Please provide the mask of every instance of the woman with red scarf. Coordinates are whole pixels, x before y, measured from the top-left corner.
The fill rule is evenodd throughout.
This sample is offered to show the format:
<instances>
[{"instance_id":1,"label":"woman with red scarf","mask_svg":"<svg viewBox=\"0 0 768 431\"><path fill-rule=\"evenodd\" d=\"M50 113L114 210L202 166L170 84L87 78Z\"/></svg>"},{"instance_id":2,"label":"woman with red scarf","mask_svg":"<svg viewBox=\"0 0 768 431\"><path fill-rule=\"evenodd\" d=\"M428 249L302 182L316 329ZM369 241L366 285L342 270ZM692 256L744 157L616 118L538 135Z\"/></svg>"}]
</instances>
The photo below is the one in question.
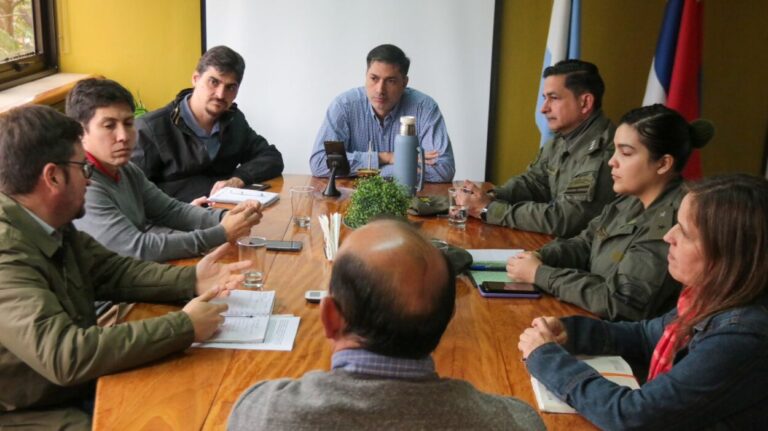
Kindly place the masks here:
<instances>
[{"instance_id":1,"label":"woman with red scarf","mask_svg":"<svg viewBox=\"0 0 768 431\"><path fill-rule=\"evenodd\" d=\"M539 317L521 335L518 345L530 374L600 428L613 430L626 429L680 430L705 429L768 430L768 183L766 179L744 175L728 175L708 178L690 185L678 213L678 223L663 238L669 243L668 270L684 287L675 309L659 318L637 322L612 323L583 317ZM613 384L571 354L602 355L621 355L645 383L637 390Z\"/></svg>"}]
</instances>

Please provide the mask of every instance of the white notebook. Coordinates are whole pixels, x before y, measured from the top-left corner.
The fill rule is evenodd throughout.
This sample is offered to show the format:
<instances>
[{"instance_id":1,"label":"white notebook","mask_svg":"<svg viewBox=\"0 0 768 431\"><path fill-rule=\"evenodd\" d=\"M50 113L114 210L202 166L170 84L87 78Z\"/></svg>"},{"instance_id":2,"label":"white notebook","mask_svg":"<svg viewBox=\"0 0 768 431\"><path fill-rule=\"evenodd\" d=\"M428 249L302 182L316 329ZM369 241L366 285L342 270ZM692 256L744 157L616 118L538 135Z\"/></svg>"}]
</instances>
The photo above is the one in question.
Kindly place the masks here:
<instances>
[{"instance_id":1,"label":"white notebook","mask_svg":"<svg viewBox=\"0 0 768 431\"><path fill-rule=\"evenodd\" d=\"M581 357L580 359L596 370L607 379L617 384L629 387L633 389L639 389L639 385L633 374L630 366L624 359L619 356L598 356L594 357ZM541 411L556 413L577 413L574 409L563 401L559 399L535 378L531 375L531 381L538 406Z\"/></svg>"},{"instance_id":2,"label":"white notebook","mask_svg":"<svg viewBox=\"0 0 768 431\"><path fill-rule=\"evenodd\" d=\"M265 207L270 205L279 199L279 194L277 193L229 187L224 187L207 199L210 201L220 203L237 204L247 200L255 200L260 202Z\"/></svg>"},{"instance_id":3,"label":"white notebook","mask_svg":"<svg viewBox=\"0 0 768 431\"><path fill-rule=\"evenodd\" d=\"M264 341L275 298L275 291L263 291L233 290L228 297L212 299L211 303L224 303L229 306L228 310L224 313L225 321L216 334L205 343L260 343Z\"/></svg>"}]
</instances>

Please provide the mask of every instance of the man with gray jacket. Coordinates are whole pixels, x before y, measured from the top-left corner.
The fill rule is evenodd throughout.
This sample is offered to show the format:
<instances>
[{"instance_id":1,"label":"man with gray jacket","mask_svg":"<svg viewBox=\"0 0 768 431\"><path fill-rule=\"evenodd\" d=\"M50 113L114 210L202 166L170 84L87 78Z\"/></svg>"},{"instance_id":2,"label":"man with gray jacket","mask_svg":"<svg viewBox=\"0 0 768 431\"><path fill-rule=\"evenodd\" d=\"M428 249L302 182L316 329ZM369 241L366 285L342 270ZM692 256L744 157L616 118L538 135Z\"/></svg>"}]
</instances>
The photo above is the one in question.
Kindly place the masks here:
<instances>
[{"instance_id":1,"label":"man with gray jacket","mask_svg":"<svg viewBox=\"0 0 768 431\"><path fill-rule=\"evenodd\" d=\"M325 334L332 344L332 370L328 372L309 372L299 380L285 379L262 382L248 389L237 402L229 420L229 430L366 429L469 429L544 430L544 424L531 407L517 399L480 392L466 381L438 377L431 356L453 315L455 303L455 277L445 257L412 227L399 221L384 220L371 223L353 232L345 241L333 266L329 295L321 301L320 315Z\"/></svg>"},{"instance_id":2,"label":"man with gray jacket","mask_svg":"<svg viewBox=\"0 0 768 431\"><path fill-rule=\"evenodd\" d=\"M255 201L241 203L230 211L203 208L173 199L147 179L142 171L130 161L137 134L134 125L134 100L130 92L117 82L107 79L90 78L78 82L67 97L67 115L76 120L83 126L82 142L88 160L95 168L86 193L86 211L84 216L74 222L77 228L89 234L107 248L122 255L153 261L165 261L199 256L211 249L228 241L233 242L239 237L249 235L251 226L261 220L261 205Z\"/></svg>"}]
</instances>

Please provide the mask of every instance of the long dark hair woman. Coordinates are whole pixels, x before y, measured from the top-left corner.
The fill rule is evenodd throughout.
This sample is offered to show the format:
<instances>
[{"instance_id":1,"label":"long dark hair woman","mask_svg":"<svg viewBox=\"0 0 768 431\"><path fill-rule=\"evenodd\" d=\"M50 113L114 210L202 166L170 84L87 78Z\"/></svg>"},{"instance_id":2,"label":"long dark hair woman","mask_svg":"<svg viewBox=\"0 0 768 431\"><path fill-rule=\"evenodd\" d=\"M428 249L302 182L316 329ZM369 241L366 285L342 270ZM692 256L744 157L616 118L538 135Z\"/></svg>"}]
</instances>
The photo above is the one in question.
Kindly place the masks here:
<instances>
[{"instance_id":1,"label":"long dark hair woman","mask_svg":"<svg viewBox=\"0 0 768 431\"><path fill-rule=\"evenodd\" d=\"M599 427L612 430L625 429L682 430L707 428L747 430L768 428L768 287L768 183L767 179L743 175L728 175L709 178L689 186L678 213L678 223L663 237L669 244L668 270L684 286L674 310L651 321L613 323L582 317L557 318L537 317L531 327L522 333L518 344L529 372L554 393ZM644 383L636 390L613 384L571 354L618 354L628 361Z\"/></svg>"}]
</instances>

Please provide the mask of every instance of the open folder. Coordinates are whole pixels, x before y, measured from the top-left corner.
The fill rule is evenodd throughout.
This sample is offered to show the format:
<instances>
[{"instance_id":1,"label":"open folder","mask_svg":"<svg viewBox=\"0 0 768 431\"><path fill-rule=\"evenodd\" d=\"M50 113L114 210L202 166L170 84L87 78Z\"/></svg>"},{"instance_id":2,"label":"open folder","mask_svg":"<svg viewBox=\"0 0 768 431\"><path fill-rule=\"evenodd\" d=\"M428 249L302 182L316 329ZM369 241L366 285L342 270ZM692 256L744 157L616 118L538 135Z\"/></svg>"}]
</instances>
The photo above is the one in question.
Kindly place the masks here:
<instances>
[{"instance_id":1,"label":"open folder","mask_svg":"<svg viewBox=\"0 0 768 431\"><path fill-rule=\"evenodd\" d=\"M229 187L224 187L208 198L209 201L219 203L237 204L249 200L254 200L260 202L265 207L270 205L279 199L279 194L271 192L260 191Z\"/></svg>"}]
</instances>

